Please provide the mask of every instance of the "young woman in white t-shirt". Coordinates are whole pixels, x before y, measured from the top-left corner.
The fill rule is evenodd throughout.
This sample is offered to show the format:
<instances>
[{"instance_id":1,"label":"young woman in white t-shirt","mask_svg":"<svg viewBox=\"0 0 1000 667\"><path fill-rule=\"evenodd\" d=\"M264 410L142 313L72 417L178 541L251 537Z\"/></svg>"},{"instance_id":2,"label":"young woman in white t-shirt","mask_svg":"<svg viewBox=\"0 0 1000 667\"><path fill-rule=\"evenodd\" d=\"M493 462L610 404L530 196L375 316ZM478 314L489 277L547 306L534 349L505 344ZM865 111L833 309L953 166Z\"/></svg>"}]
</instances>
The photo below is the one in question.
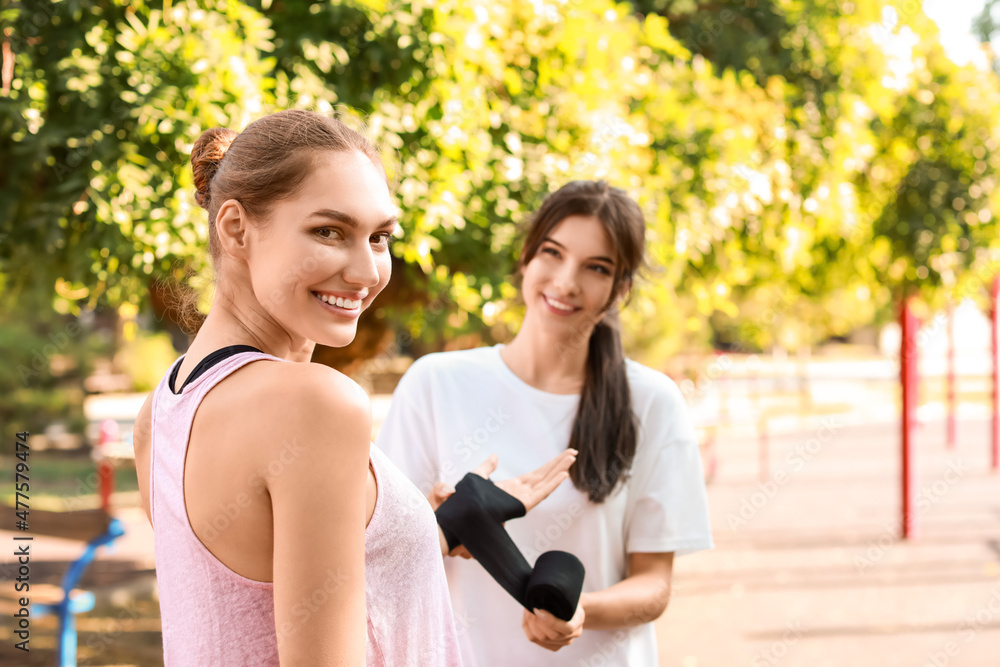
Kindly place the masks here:
<instances>
[{"instance_id":1,"label":"young woman in white t-shirt","mask_svg":"<svg viewBox=\"0 0 1000 667\"><path fill-rule=\"evenodd\" d=\"M587 572L577 613L566 623L544 612L522 609L475 561L452 558L446 564L464 666L517 665L629 666L658 664L653 623L668 606L673 555L712 547L702 467L693 428L680 391L667 376L625 358L618 329L617 306L627 296L642 261L645 225L640 208L622 191L603 182L578 181L566 185L546 199L526 233L519 269L526 312L522 326L509 345L427 355L416 362L401 380L376 443L425 493L454 485L471 463L490 453L499 454L498 476L511 476L532 469L569 447L579 451L570 479L524 518L507 522L506 529L530 563L546 550L566 550L580 558Z\"/></svg>"}]
</instances>

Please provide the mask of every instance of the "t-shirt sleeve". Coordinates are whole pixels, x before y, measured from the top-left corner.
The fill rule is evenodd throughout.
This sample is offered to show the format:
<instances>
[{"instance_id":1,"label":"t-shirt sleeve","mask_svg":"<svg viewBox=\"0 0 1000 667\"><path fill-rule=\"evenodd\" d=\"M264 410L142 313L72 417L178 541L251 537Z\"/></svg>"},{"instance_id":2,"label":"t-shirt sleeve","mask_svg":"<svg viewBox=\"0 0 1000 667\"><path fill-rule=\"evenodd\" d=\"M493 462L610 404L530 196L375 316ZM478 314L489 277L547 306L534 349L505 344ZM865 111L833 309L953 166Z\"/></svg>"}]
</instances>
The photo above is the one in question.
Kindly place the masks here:
<instances>
[{"instance_id":1,"label":"t-shirt sleeve","mask_svg":"<svg viewBox=\"0 0 1000 667\"><path fill-rule=\"evenodd\" d=\"M627 553L648 552L674 552L679 555L712 548L713 544L702 462L694 428L682 394L672 380L663 375L662 382L655 382L655 394L644 414L639 415L639 438L628 491L628 503L626 511L625 541Z\"/></svg>"},{"instance_id":2,"label":"t-shirt sleeve","mask_svg":"<svg viewBox=\"0 0 1000 667\"><path fill-rule=\"evenodd\" d=\"M431 389L428 385L429 377L419 360L407 370L394 391L389 410L376 438L376 445L425 496L438 480L439 458L432 413L429 404Z\"/></svg>"}]
</instances>

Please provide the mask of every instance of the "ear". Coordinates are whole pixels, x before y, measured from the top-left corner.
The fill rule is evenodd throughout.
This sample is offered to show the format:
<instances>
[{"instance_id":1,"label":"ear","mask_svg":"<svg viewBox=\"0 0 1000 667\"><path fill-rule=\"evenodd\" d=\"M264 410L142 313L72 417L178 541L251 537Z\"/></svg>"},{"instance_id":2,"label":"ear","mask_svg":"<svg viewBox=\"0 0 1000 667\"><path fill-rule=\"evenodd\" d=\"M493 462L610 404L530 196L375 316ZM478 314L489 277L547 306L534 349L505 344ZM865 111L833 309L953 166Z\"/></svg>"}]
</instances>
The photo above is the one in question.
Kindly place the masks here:
<instances>
[{"instance_id":1,"label":"ear","mask_svg":"<svg viewBox=\"0 0 1000 667\"><path fill-rule=\"evenodd\" d=\"M249 219L241 204L236 199L229 199L222 204L217 215L215 225L217 235L222 253L240 259L246 259L249 248L248 241Z\"/></svg>"}]
</instances>

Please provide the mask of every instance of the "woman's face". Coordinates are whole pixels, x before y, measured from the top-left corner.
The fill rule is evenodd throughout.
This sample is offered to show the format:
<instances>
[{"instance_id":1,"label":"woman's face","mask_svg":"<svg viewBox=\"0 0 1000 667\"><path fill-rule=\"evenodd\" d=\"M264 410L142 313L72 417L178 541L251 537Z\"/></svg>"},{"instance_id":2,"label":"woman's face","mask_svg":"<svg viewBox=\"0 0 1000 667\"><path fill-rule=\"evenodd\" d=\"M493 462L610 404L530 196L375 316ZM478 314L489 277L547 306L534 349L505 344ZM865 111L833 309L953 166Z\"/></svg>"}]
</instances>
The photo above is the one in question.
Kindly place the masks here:
<instances>
[{"instance_id":1,"label":"woman's face","mask_svg":"<svg viewBox=\"0 0 1000 667\"><path fill-rule=\"evenodd\" d=\"M314 166L296 196L276 203L264 225L249 227L248 265L253 291L267 315L294 339L301 338L334 347L345 346L355 338L358 318L388 282L391 271L389 240L397 225L395 210L383 173L367 157L357 152L331 152L317 156Z\"/></svg>"},{"instance_id":2,"label":"woman's face","mask_svg":"<svg viewBox=\"0 0 1000 667\"><path fill-rule=\"evenodd\" d=\"M602 317L611 295L616 267L612 243L602 223L594 216L571 215L559 222L543 240L534 256L522 269L522 291L529 317L559 337L575 336L587 341L593 328Z\"/></svg>"}]
</instances>

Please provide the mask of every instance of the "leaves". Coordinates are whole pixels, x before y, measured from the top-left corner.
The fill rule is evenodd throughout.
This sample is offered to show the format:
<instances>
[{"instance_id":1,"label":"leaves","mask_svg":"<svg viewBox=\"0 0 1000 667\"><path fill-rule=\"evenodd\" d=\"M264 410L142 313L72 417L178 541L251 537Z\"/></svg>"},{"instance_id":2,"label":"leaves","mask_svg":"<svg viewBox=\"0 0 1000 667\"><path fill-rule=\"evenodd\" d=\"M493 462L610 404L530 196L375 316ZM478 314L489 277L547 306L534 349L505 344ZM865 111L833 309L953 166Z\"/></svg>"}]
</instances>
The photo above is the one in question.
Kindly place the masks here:
<instances>
[{"instance_id":1,"label":"leaves","mask_svg":"<svg viewBox=\"0 0 1000 667\"><path fill-rule=\"evenodd\" d=\"M406 264L395 276L412 288L404 299L383 301L381 315L432 347L463 333L489 340L506 336L521 318L513 274L519 229L547 193L573 178L605 178L633 194L647 213L649 254L656 266L637 287L625 319L631 349L654 362L683 347L706 344L724 328L745 345L760 346L843 333L885 311L902 290L919 290L930 304L968 292L997 263L998 89L996 76L948 61L936 39L936 29L913 4L874 0L686 0L475 3L411 1L364 2L214 1L53 3L34 1L8 5L0 12L16 62L9 95L0 98L0 144L6 168L0 176L0 274L6 282L50 292L58 279L71 286L54 297L61 308L142 302L151 279L194 275L207 269L205 215L193 202L188 152L200 132L215 125L239 128L262 114L287 106L360 115L390 157L404 231L393 250Z\"/></svg>"}]
</instances>

